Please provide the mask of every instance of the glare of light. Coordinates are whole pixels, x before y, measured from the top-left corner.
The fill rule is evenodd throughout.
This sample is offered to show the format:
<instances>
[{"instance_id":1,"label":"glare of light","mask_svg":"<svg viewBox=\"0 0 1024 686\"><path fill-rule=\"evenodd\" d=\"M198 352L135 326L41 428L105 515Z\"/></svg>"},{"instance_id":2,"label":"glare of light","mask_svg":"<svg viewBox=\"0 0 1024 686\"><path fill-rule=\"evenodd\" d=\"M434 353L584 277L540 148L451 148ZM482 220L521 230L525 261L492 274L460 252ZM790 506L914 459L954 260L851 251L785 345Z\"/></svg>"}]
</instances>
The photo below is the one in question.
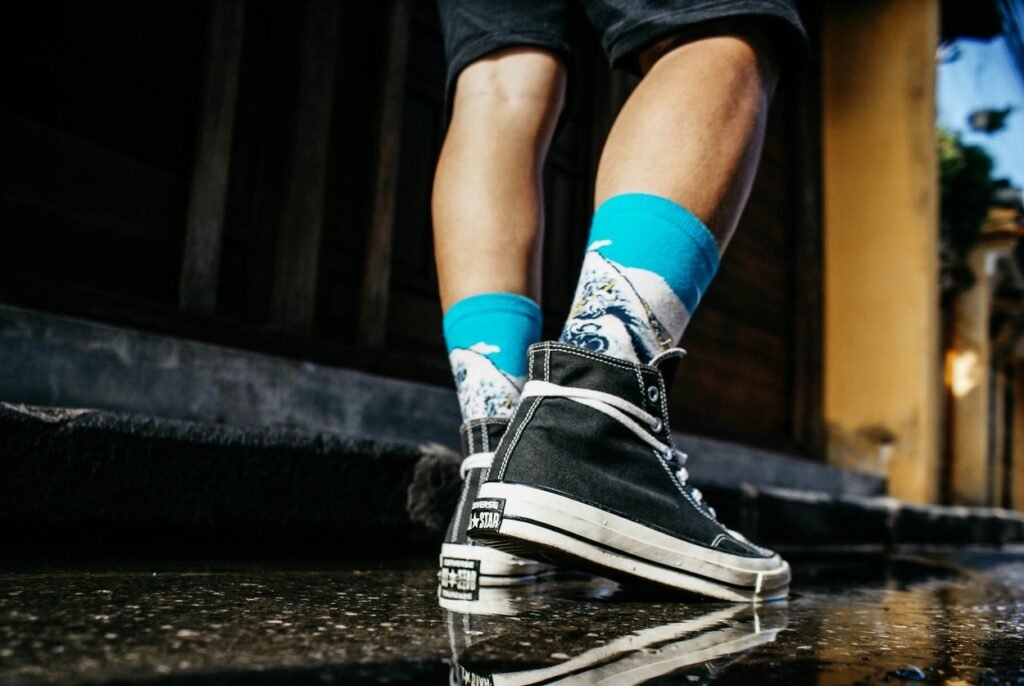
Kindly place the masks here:
<instances>
[{"instance_id":1,"label":"glare of light","mask_svg":"<svg viewBox=\"0 0 1024 686\"><path fill-rule=\"evenodd\" d=\"M950 350L948 357L949 384L954 397L960 398L965 396L980 384L981 370L978 353L973 350Z\"/></svg>"}]
</instances>

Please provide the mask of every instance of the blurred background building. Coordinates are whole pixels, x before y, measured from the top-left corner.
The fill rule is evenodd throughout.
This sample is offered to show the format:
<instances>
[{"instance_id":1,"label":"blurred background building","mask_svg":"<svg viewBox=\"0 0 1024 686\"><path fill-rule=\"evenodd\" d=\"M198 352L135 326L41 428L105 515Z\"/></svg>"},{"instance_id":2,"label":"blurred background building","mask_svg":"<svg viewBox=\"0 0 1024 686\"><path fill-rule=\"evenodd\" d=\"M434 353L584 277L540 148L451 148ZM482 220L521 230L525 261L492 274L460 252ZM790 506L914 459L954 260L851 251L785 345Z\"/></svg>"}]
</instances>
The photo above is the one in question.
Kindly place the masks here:
<instances>
[{"instance_id":1,"label":"blurred background building","mask_svg":"<svg viewBox=\"0 0 1024 686\"><path fill-rule=\"evenodd\" d=\"M157 0L145 3L35 2L7 8L0 29L4 82L0 102L0 401L50 406L91 407L246 426L285 426L454 444L458 415L444 351L432 253L429 200L433 166L444 134L444 56L433 2ZM912 501L1024 508L1024 286L1020 248L1024 115L1024 12L1018 0L830 0L801 3L815 52L806 69L783 84L774 101L760 172L738 234L683 343L691 353L679 367L671 398L675 429L758 455L781 454L885 477L890 495ZM579 48L573 58L570 107L546 168L545 335L557 337L572 294L588 228L594 169L607 130L635 82L610 71L577 6L569 10Z\"/></svg>"}]
</instances>

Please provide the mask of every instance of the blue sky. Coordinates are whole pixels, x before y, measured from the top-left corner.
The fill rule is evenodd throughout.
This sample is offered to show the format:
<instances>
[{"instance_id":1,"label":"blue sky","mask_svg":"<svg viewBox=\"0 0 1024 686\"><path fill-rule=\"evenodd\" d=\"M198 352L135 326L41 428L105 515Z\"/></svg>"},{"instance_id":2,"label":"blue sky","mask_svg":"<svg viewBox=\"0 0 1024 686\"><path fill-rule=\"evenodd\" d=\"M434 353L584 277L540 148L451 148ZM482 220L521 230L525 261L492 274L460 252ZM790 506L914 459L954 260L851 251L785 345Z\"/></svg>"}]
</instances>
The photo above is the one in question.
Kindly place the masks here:
<instances>
[{"instance_id":1,"label":"blue sky","mask_svg":"<svg viewBox=\"0 0 1024 686\"><path fill-rule=\"evenodd\" d=\"M989 41L963 39L956 41L952 49L960 56L954 60L942 60L938 72L938 119L941 124L959 133L965 143L978 144L985 148L994 159L995 165L993 173L996 178L1009 178L1013 186L1024 187L1024 77L1016 71L1011 55L1001 35ZM972 132L967 122L968 114L979 109L999 109L1012 105L1014 110L1007 119L1005 129L992 135ZM945 54L950 55L948 47Z\"/></svg>"}]
</instances>

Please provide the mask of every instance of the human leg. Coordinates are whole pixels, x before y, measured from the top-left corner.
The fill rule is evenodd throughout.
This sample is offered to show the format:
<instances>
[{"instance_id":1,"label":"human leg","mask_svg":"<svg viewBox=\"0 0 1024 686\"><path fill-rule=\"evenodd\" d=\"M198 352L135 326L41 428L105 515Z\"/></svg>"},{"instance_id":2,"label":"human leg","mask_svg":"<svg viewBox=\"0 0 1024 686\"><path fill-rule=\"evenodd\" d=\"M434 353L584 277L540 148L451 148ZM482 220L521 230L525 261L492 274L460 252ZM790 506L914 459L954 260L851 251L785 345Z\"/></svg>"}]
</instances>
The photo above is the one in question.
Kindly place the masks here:
<instances>
[{"instance_id":1,"label":"human leg","mask_svg":"<svg viewBox=\"0 0 1024 686\"><path fill-rule=\"evenodd\" d=\"M599 163L595 193L595 208L616 195L640 192L665 198L687 209L710 230L723 253L731 237L750 191L760 156L769 104L778 80L778 66L770 35L753 21L723 20L715 26L705 26L692 37L685 33L665 39L641 53L638 60L645 74L617 118L609 134Z\"/></svg>"},{"instance_id":2,"label":"human leg","mask_svg":"<svg viewBox=\"0 0 1024 686\"><path fill-rule=\"evenodd\" d=\"M552 17L557 8L536 6L517 34L488 29L487 22L496 22L506 29L516 17L514 3L496 0L489 3L443 0L440 5L453 82L452 117L437 167L432 204L435 244L445 337L464 421L461 431L463 488L439 555L439 598L443 607L479 608L482 588L504 585L545 570L544 565L472 543L466 535L471 505L490 467L493 453L517 404L526 373L526 348L540 337L541 312L534 298L539 295L538 261L543 223L541 171L562 105L566 74L557 53L565 48Z\"/></svg>"},{"instance_id":3,"label":"human leg","mask_svg":"<svg viewBox=\"0 0 1024 686\"><path fill-rule=\"evenodd\" d=\"M744 601L782 598L788 593L790 573L786 561L721 524L712 509L688 482L684 455L674 448L670 431L665 383L658 365L675 343L716 269L719 254L732 233L750 187L763 134L767 103L776 79L771 56L760 54L766 42L758 35L735 31L711 36L686 32L639 55L648 72L613 127L598 173L596 215L576 297L561 343L542 343L530 348L530 375L518 410L496 455L490 479L482 485L471 513L470 535L510 552L597 568L614 575L638 578L722 599Z\"/></svg>"},{"instance_id":4,"label":"human leg","mask_svg":"<svg viewBox=\"0 0 1024 686\"><path fill-rule=\"evenodd\" d=\"M506 292L535 297L540 291L537 258L543 221L541 171L562 105L566 75L560 59L548 50L530 47L515 47L491 54L466 67L457 79L452 117L439 160L434 183L432 208L435 234L435 249L442 305L446 311L459 300L485 292Z\"/></svg>"},{"instance_id":5,"label":"human leg","mask_svg":"<svg viewBox=\"0 0 1024 686\"><path fill-rule=\"evenodd\" d=\"M598 170L595 194L596 211L576 297L561 341L624 359L646 362L676 344L717 269L719 257L733 233L753 182L763 139L769 101L778 78L770 39L751 23L727 19L694 35L682 34L664 39L638 56L646 75L624 106L609 135Z\"/></svg>"},{"instance_id":6,"label":"human leg","mask_svg":"<svg viewBox=\"0 0 1024 686\"><path fill-rule=\"evenodd\" d=\"M448 349L465 421L488 416L510 416L516 405L525 372L525 349L539 338L540 309L530 297L539 293L537 263L543 220L541 170L562 104L565 76L561 61L548 50L520 46L493 53L467 66L459 75L455 91L453 114L436 172L433 199L435 251Z\"/></svg>"}]
</instances>

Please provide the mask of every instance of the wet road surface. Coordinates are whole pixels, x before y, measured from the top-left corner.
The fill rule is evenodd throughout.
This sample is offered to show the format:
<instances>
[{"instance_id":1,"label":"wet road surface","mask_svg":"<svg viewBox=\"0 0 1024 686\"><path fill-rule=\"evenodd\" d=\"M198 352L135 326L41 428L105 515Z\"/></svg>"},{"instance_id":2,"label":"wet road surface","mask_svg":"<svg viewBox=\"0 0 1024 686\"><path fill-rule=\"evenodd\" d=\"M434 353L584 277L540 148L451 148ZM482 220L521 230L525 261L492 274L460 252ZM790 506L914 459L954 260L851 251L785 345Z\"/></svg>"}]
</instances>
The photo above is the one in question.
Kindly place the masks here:
<instances>
[{"instance_id":1,"label":"wet road surface","mask_svg":"<svg viewBox=\"0 0 1024 686\"><path fill-rule=\"evenodd\" d=\"M839 556L791 559L795 574L789 602L758 606L698 602L656 591L626 590L606 580L576 574L529 585L481 589L476 600L439 601L435 569L428 562L406 569L369 564L340 570L324 564L302 565L126 565L72 569L38 565L7 566L0 574L0 684L97 683L209 684L272 683L405 683L522 684L544 683L667 684L731 683L844 684L863 683L1024 684L1024 550L889 557Z\"/></svg>"}]
</instances>

